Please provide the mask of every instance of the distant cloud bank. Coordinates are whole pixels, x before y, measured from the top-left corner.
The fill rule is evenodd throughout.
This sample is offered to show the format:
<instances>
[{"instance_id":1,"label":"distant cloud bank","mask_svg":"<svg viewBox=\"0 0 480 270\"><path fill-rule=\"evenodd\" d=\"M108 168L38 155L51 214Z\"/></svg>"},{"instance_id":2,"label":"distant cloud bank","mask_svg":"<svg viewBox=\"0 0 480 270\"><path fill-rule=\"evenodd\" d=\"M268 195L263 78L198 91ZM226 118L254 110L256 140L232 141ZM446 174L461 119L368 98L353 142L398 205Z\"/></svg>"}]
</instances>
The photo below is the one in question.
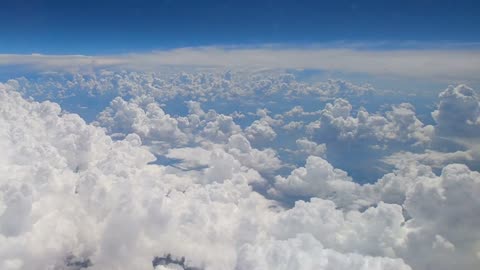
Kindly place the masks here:
<instances>
[{"instance_id":1,"label":"distant cloud bank","mask_svg":"<svg viewBox=\"0 0 480 270\"><path fill-rule=\"evenodd\" d=\"M200 47L182 48L141 53L130 53L126 54L89 56L85 55L53 55L33 54L29 55L13 54L0 54L0 67L17 66L39 70L84 70L100 68L107 68L132 69L144 71L156 70L163 66L225 67L229 68L284 69L311 69L349 73L360 73L378 76L395 76L426 79L457 81L477 80L480 73L480 50L471 48L403 49L386 50L372 49L338 48L309 47L303 48L270 46L250 47Z\"/></svg>"}]
</instances>

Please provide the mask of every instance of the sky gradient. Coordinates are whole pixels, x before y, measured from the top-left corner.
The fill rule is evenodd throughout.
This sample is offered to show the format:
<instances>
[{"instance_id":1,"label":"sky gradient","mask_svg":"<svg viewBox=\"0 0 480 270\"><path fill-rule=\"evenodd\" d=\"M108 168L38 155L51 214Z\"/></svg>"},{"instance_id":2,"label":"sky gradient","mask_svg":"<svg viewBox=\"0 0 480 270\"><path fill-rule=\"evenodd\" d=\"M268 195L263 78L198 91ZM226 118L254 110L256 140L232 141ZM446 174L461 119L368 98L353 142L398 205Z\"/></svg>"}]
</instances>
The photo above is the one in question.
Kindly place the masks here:
<instances>
[{"instance_id":1,"label":"sky gradient","mask_svg":"<svg viewBox=\"0 0 480 270\"><path fill-rule=\"evenodd\" d=\"M479 41L480 5L477 1L431 1L427 0L413 1L319 1L184 1L57 1L39 0L35 1L2 1L0 12L0 31L3 40L0 44L0 52L6 53L83 54L104 54L134 52L187 47L218 45L226 46L230 45L255 46L261 44L278 44L299 46L315 44L329 44L374 43L381 49L404 47L442 47L454 44L470 47L477 47Z\"/></svg>"}]
</instances>

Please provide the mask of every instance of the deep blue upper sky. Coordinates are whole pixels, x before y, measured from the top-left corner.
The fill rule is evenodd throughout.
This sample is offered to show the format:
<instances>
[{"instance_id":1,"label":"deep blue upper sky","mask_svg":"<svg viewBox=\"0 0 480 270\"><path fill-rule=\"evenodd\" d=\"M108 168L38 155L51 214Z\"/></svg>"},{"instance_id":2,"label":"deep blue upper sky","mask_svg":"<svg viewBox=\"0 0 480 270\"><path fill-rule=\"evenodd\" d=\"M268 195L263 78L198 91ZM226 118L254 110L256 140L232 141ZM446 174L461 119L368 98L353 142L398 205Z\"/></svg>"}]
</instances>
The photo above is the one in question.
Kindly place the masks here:
<instances>
[{"instance_id":1,"label":"deep blue upper sky","mask_svg":"<svg viewBox=\"0 0 480 270\"><path fill-rule=\"evenodd\" d=\"M480 1L435 1L431 0L403 1L285 1L278 0L236 1L192 1L180 0L150 1L20 1L3 0L0 5L0 53L97 54L117 53L202 45L247 45L270 44L305 45L336 41L359 42L371 42L388 41L390 47L400 41L418 41L427 44L480 42Z\"/></svg>"}]
</instances>

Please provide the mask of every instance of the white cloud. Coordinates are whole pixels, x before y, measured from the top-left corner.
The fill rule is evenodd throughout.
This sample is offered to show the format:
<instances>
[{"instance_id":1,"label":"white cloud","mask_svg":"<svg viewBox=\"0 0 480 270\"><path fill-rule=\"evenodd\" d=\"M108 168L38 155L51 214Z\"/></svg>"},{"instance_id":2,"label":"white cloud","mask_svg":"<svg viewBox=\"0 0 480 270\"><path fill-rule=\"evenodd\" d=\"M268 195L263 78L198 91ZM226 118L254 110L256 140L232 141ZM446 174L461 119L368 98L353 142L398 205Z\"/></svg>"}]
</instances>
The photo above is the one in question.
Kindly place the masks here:
<instances>
[{"instance_id":1,"label":"white cloud","mask_svg":"<svg viewBox=\"0 0 480 270\"><path fill-rule=\"evenodd\" d=\"M459 85L455 87L451 86L439 94L440 102L437 109L431 114L437 123L436 132L439 136L460 137L477 137L480 132L480 97L473 89L465 85Z\"/></svg>"},{"instance_id":2,"label":"white cloud","mask_svg":"<svg viewBox=\"0 0 480 270\"><path fill-rule=\"evenodd\" d=\"M275 176L284 165L276 151L261 144L259 149L247 138L248 134L231 116L217 112L215 108L204 110L200 101L187 102L188 114L184 116L169 115L160 106L157 98L163 84L157 77L128 73L124 78L137 78L139 83L130 84L132 99L116 98L98 119L105 128L87 124L77 115L63 112L58 104L48 101L40 103L22 98L16 91L19 86L12 81L0 85L0 253L0 269L64 269L70 260L92 262L90 269L152 269L152 257L169 253L177 257L185 256L188 264L208 269L399 269L476 270L479 262L480 236L477 229L480 225L480 174L462 164L443 164L461 161L464 154L475 158L475 148L470 146L464 151L441 154L434 150L421 151L429 145L433 127L423 125L410 104L396 105L384 113L371 114L363 110L352 116L353 106L346 100L338 99L317 113L321 119L310 124L314 131L322 130L340 145L345 142L358 143L367 142L366 147L382 143L388 146L398 143L402 150L412 147L421 150L408 156L397 155L396 169L370 184L358 184L343 170L336 168L324 158L332 140L324 136L326 145L301 136L295 149L309 156L304 167L294 168L288 176ZM467 108L461 112L462 119L474 119L476 106L462 106L476 103L469 90L454 89L442 94L437 121L438 125L453 123L440 112L450 112L449 104ZM213 79L207 85L228 86L239 74L225 72L212 77L187 74L174 75L173 79L193 87L199 81ZM271 93L295 81L290 75L270 80L257 80L252 88ZM154 164L154 140L168 143L168 157L179 159L179 163L171 166ZM272 117L266 108L252 114L273 130L284 125L282 117ZM251 184L271 184L270 194L257 194ZM87 88L104 81L99 77L91 81L77 78ZM132 133L119 140L113 140L106 132ZM292 207L286 208L284 199L301 197L307 201L296 201ZM174 92L187 98L188 86ZM118 79L126 86L136 79ZM443 168L437 176L432 167ZM209 91L194 93L200 97ZM231 90L238 94L244 91Z\"/></svg>"},{"instance_id":3,"label":"white cloud","mask_svg":"<svg viewBox=\"0 0 480 270\"><path fill-rule=\"evenodd\" d=\"M297 201L294 207L284 212L280 213L272 229L274 235L278 235L280 239L287 239L301 233L308 233L321 240L322 244L327 248L333 249L344 253L355 252L372 256L376 256L395 257L395 253L397 248L401 247L401 241L407 233L406 229L401 226L405 220L402 214L402 206L394 204L386 204L381 202L375 207L371 207L362 212L355 210L345 211L339 210L335 203L329 200L324 200L317 198L313 198L310 202Z\"/></svg>"},{"instance_id":4,"label":"white cloud","mask_svg":"<svg viewBox=\"0 0 480 270\"><path fill-rule=\"evenodd\" d=\"M202 131L202 135L206 138L214 142L222 141L226 142L231 135L236 134L241 132L241 128L235 123L233 118L230 116L219 114L213 111L209 111L209 112L206 118L206 124Z\"/></svg>"},{"instance_id":5,"label":"white cloud","mask_svg":"<svg viewBox=\"0 0 480 270\"><path fill-rule=\"evenodd\" d=\"M300 139L296 140L297 147L299 148L299 152L306 155L310 155L314 156L325 157L326 153L326 144L318 144L305 138Z\"/></svg>"},{"instance_id":6,"label":"white cloud","mask_svg":"<svg viewBox=\"0 0 480 270\"><path fill-rule=\"evenodd\" d=\"M305 198L314 197L327 198L331 199L336 193L338 191L342 192L340 196L351 193L353 197L355 192L358 187L358 184L354 183L345 171L335 168L321 157L311 156L306 159L305 167L297 168L291 172L291 174L285 178L278 175L275 180L275 190L271 190L272 193L280 192L281 195L292 196L297 196ZM350 197L348 203L352 203ZM345 198L339 197L340 201Z\"/></svg>"},{"instance_id":7,"label":"white cloud","mask_svg":"<svg viewBox=\"0 0 480 270\"><path fill-rule=\"evenodd\" d=\"M440 168L452 163L462 163L478 170L480 165L480 149L478 146L478 134L480 134L480 99L477 93L471 88L465 85L459 85L455 87L450 86L439 94L439 103L435 111L431 112L436 125L429 128L428 133L424 134L424 142L431 141L430 149L426 149L422 152L410 152L405 150L394 153L387 157L383 158L384 162L393 165L401 164L408 160L413 160L430 166L436 168ZM420 139L423 135L417 132L416 135ZM408 130L408 128L403 127L402 130Z\"/></svg>"},{"instance_id":8,"label":"white cloud","mask_svg":"<svg viewBox=\"0 0 480 270\"><path fill-rule=\"evenodd\" d=\"M327 103L325 107L320 113L319 120L312 122L307 125L307 130L317 139L329 141L370 141L374 144L389 144L397 142L405 143L413 145L421 145L429 143L433 134L434 127L428 125L424 125L417 117L413 106L407 103L392 106L392 110L385 112L385 115L375 114L371 114L362 108L357 113L356 117L352 116L352 106L346 99L337 99L332 103Z\"/></svg>"},{"instance_id":9,"label":"white cloud","mask_svg":"<svg viewBox=\"0 0 480 270\"><path fill-rule=\"evenodd\" d=\"M252 168L262 173L272 174L281 167L282 163L274 150L269 148L261 150L256 149L251 147L250 142L242 135L237 134L230 137L226 146L228 150L227 151L234 156L244 165L250 168Z\"/></svg>"},{"instance_id":10,"label":"white cloud","mask_svg":"<svg viewBox=\"0 0 480 270\"><path fill-rule=\"evenodd\" d=\"M106 108L98 117L98 124L107 129L109 133L120 133L124 134L135 133L151 143L164 143L163 148L175 145L183 145L187 143L189 139L187 135L180 130L178 126L178 121L167 114L152 100L146 97L138 97L128 102L117 96L110 104L110 107ZM139 104L144 106L139 106Z\"/></svg>"},{"instance_id":11,"label":"white cloud","mask_svg":"<svg viewBox=\"0 0 480 270\"><path fill-rule=\"evenodd\" d=\"M205 266L209 269L234 269L236 264L236 249L243 243L255 238L256 233L247 226L255 227L271 214L268 206L274 203L251 191L245 180L253 176L248 174L233 176L219 184L196 185L192 177L161 166L146 164L155 159L142 145L138 135L130 135L124 140L114 142L102 129L86 124L76 115L61 113L59 106L50 102L39 103L26 101L13 91L0 84L1 122L0 141L3 151L0 162L0 265L14 269L63 269L69 256L91 260L93 269L150 269L153 256L170 252L179 256L186 256L191 265ZM212 180L235 162L219 155L213 163L217 167L207 172ZM262 214L254 214L257 208Z\"/></svg>"},{"instance_id":12,"label":"white cloud","mask_svg":"<svg viewBox=\"0 0 480 270\"><path fill-rule=\"evenodd\" d=\"M289 95L300 95L298 94L306 95L313 95L337 97L356 96L370 94L374 93L375 89L371 85L367 84L361 85L357 85L343 80L339 80L329 79L328 81L320 83L316 83L311 87L297 87L289 89Z\"/></svg>"},{"instance_id":13,"label":"white cloud","mask_svg":"<svg viewBox=\"0 0 480 270\"><path fill-rule=\"evenodd\" d=\"M412 262L412 268L426 268L432 260L442 262L441 269L449 269L456 267L467 269L472 269L479 265L480 259L477 255L480 247L480 234L477 229L480 224L480 200L478 196L480 189L480 173L470 171L464 164L451 164L442 169L441 176L416 183L414 187L408 191L405 207L412 219L406 225L413 230L409 235L406 243L409 247L409 250L404 251Z\"/></svg>"},{"instance_id":14,"label":"white cloud","mask_svg":"<svg viewBox=\"0 0 480 270\"><path fill-rule=\"evenodd\" d=\"M313 269L324 270L341 270L354 269L365 270L369 269L376 270L387 269L410 270L411 268L402 261L397 259L383 258L378 258L366 256L362 256L358 254L343 254L333 250L324 248L322 244L315 238L308 234L300 234L295 237L287 240L269 240L256 245L248 245L243 247L240 254L240 258L241 266L238 270L259 270L263 269L268 270L286 270L290 269L307 270Z\"/></svg>"},{"instance_id":15,"label":"white cloud","mask_svg":"<svg viewBox=\"0 0 480 270\"><path fill-rule=\"evenodd\" d=\"M289 122L281 127L284 129L288 131L293 131L300 130L304 127L304 123L301 121L293 121Z\"/></svg>"},{"instance_id":16,"label":"white cloud","mask_svg":"<svg viewBox=\"0 0 480 270\"><path fill-rule=\"evenodd\" d=\"M255 142L259 142L270 141L274 139L277 135L276 133L266 120L256 120L248 127L245 130L246 135L249 140Z\"/></svg>"},{"instance_id":17,"label":"white cloud","mask_svg":"<svg viewBox=\"0 0 480 270\"><path fill-rule=\"evenodd\" d=\"M416 50L412 49L400 50L367 50L327 48L278 48L264 46L256 48L234 48L210 47L184 48L146 53L100 56L64 55L10 55L6 54L0 55L0 65L4 66L19 65L26 65L36 69L87 70L102 67L116 67L140 70L154 70L166 65L183 66L215 66L249 68L284 68L313 69L381 75L410 77L443 80L476 80L480 69L480 55L478 50L440 49L429 49Z\"/></svg>"},{"instance_id":18,"label":"white cloud","mask_svg":"<svg viewBox=\"0 0 480 270\"><path fill-rule=\"evenodd\" d=\"M226 100L231 101L270 101L273 96L283 96L287 99L309 96L321 99L330 99L335 96L352 96L357 97L370 93L375 90L369 85L359 85L339 80L329 80L325 82L315 83L304 82L298 79L294 75L283 70L228 70L224 68L212 68L208 69L190 66L189 70L164 67L158 71L152 72L137 71L109 70L104 69L91 71L67 72L41 72L32 76L14 78L7 81L8 84L27 96L55 99L61 100L75 96L104 97L119 96L125 99L130 97L147 96L159 101L166 101L178 98L203 102L208 101Z\"/></svg>"},{"instance_id":19,"label":"white cloud","mask_svg":"<svg viewBox=\"0 0 480 270\"><path fill-rule=\"evenodd\" d=\"M299 186L305 186L307 180L310 189L318 188L318 196L324 199L311 198L310 202L297 201L293 208L280 214L272 231L280 238L288 238L301 233L309 233L319 239L325 247L344 252L359 252L363 254L375 256L401 257L414 269L428 269L433 266L437 269L450 269L455 266L464 269L474 269L479 262L477 254L479 250L480 236L475 228L480 221L478 207L480 203L477 195L480 188L480 174L461 164L452 164L444 167L440 176L433 174L429 167L417 165L413 163L399 171L386 175L376 183L360 186L350 182L341 175L334 176L331 174L327 176L317 173L317 177L313 177L315 173L312 162L307 160L306 169L295 170L289 178L290 186L281 186L297 192ZM362 211L350 210L352 198L372 199L371 206ZM325 171L332 172L332 168L323 166ZM387 201L392 204L387 204L381 201Z\"/></svg>"},{"instance_id":20,"label":"white cloud","mask_svg":"<svg viewBox=\"0 0 480 270\"><path fill-rule=\"evenodd\" d=\"M441 152L427 149L424 153L400 152L395 153L383 159L387 164L394 165L398 165L406 161L416 161L423 164L436 168L442 168L448 164L455 163L467 163L470 161L474 160L474 155L472 155L472 150L465 151L445 152Z\"/></svg>"},{"instance_id":21,"label":"white cloud","mask_svg":"<svg viewBox=\"0 0 480 270\"><path fill-rule=\"evenodd\" d=\"M205 143L200 147L178 148L170 149L166 156L169 158L180 160L180 163L175 165L183 170L191 171L189 175L196 178L199 183L222 182L228 180L241 179L238 177L243 177L246 182L253 183L262 184L265 180L259 173L271 175L283 165L278 158L275 151L270 149L259 150L251 147L247 139L239 134L230 136L226 145Z\"/></svg>"}]
</instances>

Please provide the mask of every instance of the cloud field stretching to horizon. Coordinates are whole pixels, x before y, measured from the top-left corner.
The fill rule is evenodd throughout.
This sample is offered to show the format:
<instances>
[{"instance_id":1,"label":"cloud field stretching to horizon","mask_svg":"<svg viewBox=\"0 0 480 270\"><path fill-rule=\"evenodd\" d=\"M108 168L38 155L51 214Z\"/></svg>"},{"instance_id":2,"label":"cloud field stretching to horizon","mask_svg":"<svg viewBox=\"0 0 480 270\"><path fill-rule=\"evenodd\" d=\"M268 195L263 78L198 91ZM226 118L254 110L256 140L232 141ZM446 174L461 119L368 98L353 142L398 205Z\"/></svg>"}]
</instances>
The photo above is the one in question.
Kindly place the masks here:
<instances>
[{"instance_id":1,"label":"cloud field stretching to horizon","mask_svg":"<svg viewBox=\"0 0 480 270\"><path fill-rule=\"evenodd\" d=\"M182 71L158 72L99 70L92 72L43 72L9 79L1 84L1 171L0 260L4 269L152 269L152 258L167 254L186 258L186 265L203 269L433 269L475 269L480 260L480 237L478 233L480 201L480 153L477 145L480 132L480 98L477 91L465 85L448 86L427 102L415 100L420 97L378 89L372 84L358 84L336 79L314 82L300 80L303 72L274 69L255 70L191 67ZM157 265L155 269L177 269L180 265Z\"/></svg>"},{"instance_id":2,"label":"cloud field stretching to horizon","mask_svg":"<svg viewBox=\"0 0 480 270\"><path fill-rule=\"evenodd\" d=\"M362 1L350 0L328 1L216 1L67 1L37 0L33 1L5 1L0 9L0 212L0 270L453 270L480 270L480 18L478 1Z\"/></svg>"}]
</instances>

